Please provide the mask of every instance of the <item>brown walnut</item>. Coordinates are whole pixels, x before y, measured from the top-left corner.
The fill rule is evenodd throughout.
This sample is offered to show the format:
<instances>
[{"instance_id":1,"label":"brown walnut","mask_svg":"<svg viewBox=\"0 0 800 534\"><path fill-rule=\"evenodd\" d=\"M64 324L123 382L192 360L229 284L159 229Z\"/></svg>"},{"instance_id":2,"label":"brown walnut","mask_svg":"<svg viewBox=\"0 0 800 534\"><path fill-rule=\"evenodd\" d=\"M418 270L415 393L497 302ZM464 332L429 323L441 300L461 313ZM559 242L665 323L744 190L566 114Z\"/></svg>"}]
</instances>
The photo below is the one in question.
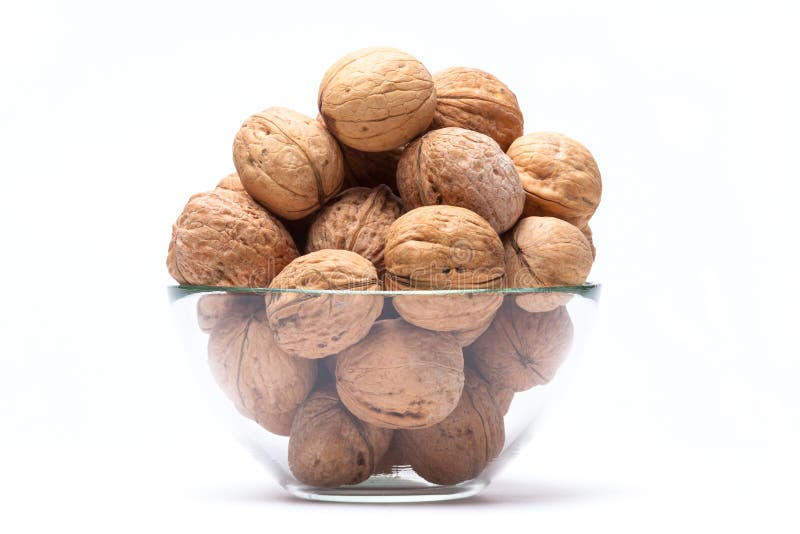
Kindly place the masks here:
<instances>
[{"instance_id":1,"label":"brown walnut","mask_svg":"<svg viewBox=\"0 0 800 534\"><path fill-rule=\"evenodd\" d=\"M435 424L445 418L458 402L464 382L462 349L453 336L419 329L399 319L376 322L368 337L359 343L338 354L335 373L338 393L345 406L361 420L385 428L421 428Z\"/></svg>"},{"instance_id":2,"label":"brown walnut","mask_svg":"<svg viewBox=\"0 0 800 534\"><path fill-rule=\"evenodd\" d=\"M376 427L359 420L348 412L340 401L333 386L329 384L316 389L297 412L292 425L288 449L288 461L291 472L301 482L312 486L331 487L361 483L367 479L377 468L392 439L392 431Z\"/></svg>"},{"instance_id":3,"label":"brown walnut","mask_svg":"<svg viewBox=\"0 0 800 534\"><path fill-rule=\"evenodd\" d=\"M327 127L340 142L355 149L368 152L379 152L392 150L409 141L424 131L431 124L436 104L435 92L432 77L423 64L410 55L396 49L379 47L359 50L346 55L333 65L325 74L319 88L318 105L320 113Z\"/></svg>"},{"instance_id":4,"label":"brown walnut","mask_svg":"<svg viewBox=\"0 0 800 534\"><path fill-rule=\"evenodd\" d=\"M393 192L397 194L396 172L398 163L405 145L392 150L380 152L368 152L360 151L345 145L341 145L346 170L345 181L349 186L374 187L384 184L390 187Z\"/></svg>"},{"instance_id":5,"label":"brown walnut","mask_svg":"<svg viewBox=\"0 0 800 534\"><path fill-rule=\"evenodd\" d=\"M204 332L208 333L223 319L234 316L245 317L264 310L264 300L262 295L225 293L216 293L202 296L197 303L197 318L200 329Z\"/></svg>"},{"instance_id":6,"label":"brown walnut","mask_svg":"<svg viewBox=\"0 0 800 534\"><path fill-rule=\"evenodd\" d=\"M523 116L514 93L503 83L493 75L475 68L454 67L444 70L433 75L437 99L436 110L431 128L458 127L480 132L494 139L505 152L513 141L523 135Z\"/></svg>"},{"instance_id":7,"label":"brown walnut","mask_svg":"<svg viewBox=\"0 0 800 534\"><path fill-rule=\"evenodd\" d=\"M563 219L579 227L585 225L594 213L601 199L602 187L601 177L597 164L588 149L576 141L562 134L551 132L539 132L525 135L514 141L507 151L516 166L526 195L523 216L550 216Z\"/></svg>"},{"instance_id":8,"label":"brown walnut","mask_svg":"<svg viewBox=\"0 0 800 534\"><path fill-rule=\"evenodd\" d=\"M498 313L493 323L485 333L468 348L468 359L495 388L516 391L523 391L535 386L548 383L553 377L571 348L573 332L573 326L566 308L561 306L551 311L536 313L527 312L508 299Z\"/></svg>"},{"instance_id":9,"label":"brown walnut","mask_svg":"<svg viewBox=\"0 0 800 534\"><path fill-rule=\"evenodd\" d=\"M398 164L397 185L405 207L410 210L421 206L444 204L470 209L486 219L496 232L501 233L512 227L522 213L525 198L525 194L514 164L495 141L486 135L461 128L441 128L427 133L407 146Z\"/></svg>"},{"instance_id":10,"label":"brown walnut","mask_svg":"<svg viewBox=\"0 0 800 534\"><path fill-rule=\"evenodd\" d=\"M312 389L317 376L317 368L315 362L292 357L278 347L262 312L251 316L229 316L222 319L211 332L208 345L209 364L213 375L219 386L234 403L239 411L274 433L288 435L292 415Z\"/></svg>"},{"instance_id":11,"label":"brown walnut","mask_svg":"<svg viewBox=\"0 0 800 534\"><path fill-rule=\"evenodd\" d=\"M172 277L181 284L220 286L266 287L278 272L299 255L292 238L281 223L244 192L218 188L191 197L173 226L167 261L167 267Z\"/></svg>"},{"instance_id":12,"label":"brown walnut","mask_svg":"<svg viewBox=\"0 0 800 534\"><path fill-rule=\"evenodd\" d=\"M374 265L379 275L382 276L384 269L383 257L387 231L390 225L400 216L402 209L399 198L394 196L388 186L381 185L373 189L359 187L348 189L335 198L317 214L309 230L306 251L311 252L323 249L340 249L353 251L371 261Z\"/></svg>"},{"instance_id":13,"label":"brown walnut","mask_svg":"<svg viewBox=\"0 0 800 534\"><path fill-rule=\"evenodd\" d=\"M300 219L320 209L328 199L339 191L343 184L344 166L340 149L336 141L320 123L304 115L284 108L272 107L252 116L245 121L236 135L233 146L234 163L243 186L253 198L275 214L289 220Z\"/></svg>"},{"instance_id":14,"label":"brown walnut","mask_svg":"<svg viewBox=\"0 0 800 534\"><path fill-rule=\"evenodd\" d=\"M505 439L503 415L491 395L488 384L472 369L466 368L463 392L457 406L447 418L432 427L414 430L401 430L396 433L396 438L402 451L402 457L408 461L417 474L434 484L446 485L455 484L477 477L502 450Z\"/></svg>"},{"instance_id":15,"label":"brown walnut","mask_svg":"<svg viewBox=\"0 0 800 534\"><path fill-rule=\"evenodd\" d=\"M234 172L228 175L218 182L216 186L218 188L225 189L233 191L246 192L237 173Z\"/></svg>"},{"instance_id":16,"label":"brown walnut","mask_svg":"<svg viewBox=\"0 0 800 534\"><path fill-rule=\"evenodd\" d=\"M581 231L587 239L591 247L593 260L597 259L596 258L596 248L593 241L593 234L591 229L588 223L586 225L580 228Z\"/></svg>"},{"instance_id":17,"label":"brown walnut","mask_svg":"<svg viewBox=\"0 0 800 534\"><path fill-rule=\"evenodd\" d=\"M593 261L591 246L589 242L579 229L563 220L551 217L528 217L520 220L513 230L504 237L507 279L509 287L539 287L579 285L584 283L591 269ZM530 312L548 311L568 302L572 295L568 293L551 292L518 295L516 301L518 305Z\"/></svg>"},{"instance_id":18,"label":"brown walnut","mask_svg":"<svg viewBox=\"0 0 800 534\"><path fill-rule=\"evenodd\" d=\"M278 289L335 290L353 290L357 293L309 294L294 292L270 292L265 297L267 314L278 345L289 354L304 358L320 358L337 353L362 339L366 335L383 308L383 296L370 294L358 295L358 290L380 290L380 284L375 267L366 259L351 251L325 249L304 255L290 263L270 284L270 288Z\"/></svg>"}]
</instances>

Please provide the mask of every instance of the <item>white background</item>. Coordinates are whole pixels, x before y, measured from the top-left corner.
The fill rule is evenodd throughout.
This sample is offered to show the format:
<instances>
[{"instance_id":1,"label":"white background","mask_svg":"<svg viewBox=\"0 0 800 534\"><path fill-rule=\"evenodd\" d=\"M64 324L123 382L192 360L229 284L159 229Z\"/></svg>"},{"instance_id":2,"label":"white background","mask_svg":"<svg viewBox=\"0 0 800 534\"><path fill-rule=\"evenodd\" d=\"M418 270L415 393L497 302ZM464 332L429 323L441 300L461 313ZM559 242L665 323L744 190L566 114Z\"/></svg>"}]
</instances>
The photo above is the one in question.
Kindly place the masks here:
<instances>
[{"instance_id":1,"label":"white background","mask_svg":"<svg viewBox=\"0 0 800 534\"><path fill-rule=\"evenodd\" d=\"M514 520L522 528L544 532L799 531L800 519L789 510L800 501L800 404L796 262L798 182L798 18L789 3L564 3L456 2L282 3L36 2L0 3L0 156L3 300L0 309L0 530L7 532L82 531L269 531L276 528L365 531L497 529ZM605 284L600 313L582 366L561 403L554 405L533 444L478 498L461 504L381 507L320 505L290 500L232 439L208 437L163 290L170 282L164 264L171 225L190 194L210 188L232 168L231 141L243 118L263 108L280 104L314 116L318 82L330 63L355 48L392 45L418 56L432 72L458 64L492 71L515 91L525 113L526 131L559 130L591 148L603 172L604 198L592 224L599 255L591 278Z\"/></svg>"}]
</instances>

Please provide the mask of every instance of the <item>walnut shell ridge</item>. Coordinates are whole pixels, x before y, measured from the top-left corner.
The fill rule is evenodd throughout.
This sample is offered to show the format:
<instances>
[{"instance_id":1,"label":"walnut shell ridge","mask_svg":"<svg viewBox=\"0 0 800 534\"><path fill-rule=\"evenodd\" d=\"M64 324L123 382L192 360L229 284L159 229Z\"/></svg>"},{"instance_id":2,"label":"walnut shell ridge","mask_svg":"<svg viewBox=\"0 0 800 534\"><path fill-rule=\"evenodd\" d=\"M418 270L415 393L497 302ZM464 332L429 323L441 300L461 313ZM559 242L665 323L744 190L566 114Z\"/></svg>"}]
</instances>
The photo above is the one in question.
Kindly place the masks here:
<instances>
[{"instance_id":1,"label":"walnut shell ridge","mask_svg":"<svg viewBox=\"0 0 800 534\"><path fill-rule=\"evenodd\" d=\"M341 249L356 252L373 263L379 276L383 276L384 268L383 258L387 232L390 225L400 216L402 209L399 198L395 197L388 186L381 185L372 189L357 187L346 190L335 198L317 214L309 230L306 248L307 252L325 249Z\"/></svg>"},{"instance_id":2,"label":"walnut shell ridge","mask_svg":"<svg viewBox=\"0 0 800 534\"><path fill-rule=\"evenodd\" d=\"M288 461L291 472L300 482L314 486L331 487L360 483L365 480L375 472L391 441L393 431L375 427L359 420L348 412L340 401L332 384L321 386L312 393L296 414L292 426L288 449Z\"/></svg>"},{"instance_id":3,"label":"walnut shell ridge","mask_svg":"<svg viewBox=\"0 0 800 534\"><path fill-rule=\"evenodd\" d=\"M455 407L458 402L464 382L462 349L453 336L419 329L400 319L377 321L370 334L362 341L337 355L335 369L337 390L343 403L359 419L383 428L420 428L432 425L444 419Z\"/></svg>"},{"instance_id":4,"label":"walnut shell ridge","mask_svg":"<svg viewBox=\"0 0 800 534\"><path fill-rule=\"evenodd\" d=\"M304 115L284 108L272 107L250 117L245 121L237 133L233 144L233 159L243 186L254 199L275 214L289 220L300 219L320 209L328 199L339 191L343 184L344 174L343 158L337 142L320 123Z\"/></svg>"},{"instance_id":5,"label":"walnut shell ridge","mask_svg":"<svg viewBox=\"0 0 800 534\"><path fill-rule=\"evenodd\" d=\"M525 204L523 216L550 216L563 219L579 227L584 226L594 213L601 199L602 189L602 180L597 164L588 149L578 142L560 133L548 132L538 132L525 135L514 141L507 151L516 166L525 192Z\"/></svg>"},{"instance_id":6,"label":"walnut shell ridge","mask_svg":"<svg viewBox=\"0 0 800 534\"><path fill-rule=\"evenodd\" d=\"M408 210L422 206L443 204L462 207L472 210L487 220L497 233L504 232L513 226L523 212L525 194L516 168L511 160L494 140L483 134L461 128L450 128L430 131L407 146L398 164L397 175L397 186L404 205Z\"/></svg>"},{"instance_id":7,"label":"walnut shell ridge","mask_svg":"<svg viewBox=\"0 0 800 534\"><path fill-rule=\"evenodd\" d=\"M219 286L266 287L278 272L299 255L291 237L282 224L244 192L218 188L191 197L173 226L167 261L167 266L171 276L181 284Z\"/></svg>"},{"instance_id":8,"label":"walnut shell ridge","mask_svg":"<svg viewBox=\"0 0 800 534\"><path fill-rule=\"evenodd\" d=\"M507 86L493 75L475 68L453 67L434 74L433 78L437 99L436 109L431 129L437 129L447 127L459 127L479 132L488 136L495 140L503 151L506 151L514 140L523 135L523 116L515 95Z\"/></svg>"},{"instance_id":9,"label":"walnut shell ridge","mask_svg":"<svg viewBox=\"0 0 800 534\"><path fill-rule=\"evenodd\" d=\"M443 485L456 484L477 477L502 450L505 440L503 415L492 397L488 384L472 369L466 367L463 392L457 406L445 420L429 428L413 430L401 430L396 433L396 440L401 450L402 458L409 462L416 473L431 483Z\"/></svg>"},{"instance_id":10,"label":"walnut shell ridge","mask_svg":"<svg viewBox=\"0 0 800 534\"><path fill-rule=\"evenodd\" d=\"M355 51L338 60L325 74L319 88L318 105L320 113L329 130L343 144L362 151L371 152L389 151L402 145L426 130L432 120L436 104L435 88L430 73L416 58L404 52L390 48L376 47Z\"/></svg>"},{"instance_id":11,"label":"walnut shell ridge","mask_svg":"<svg viewBox=\"0 0 800 534\"><path fill-rule=\"evenodd\" d=\"M270 288L281 289L332 289L353 290L357 293L307 294L296 292L272 292L265 296L267 315L277 343L281 348L292 355L304 358L321 358L337 353L362 339L366 335L383 308L383 299L381 295L368 294L358 295L357 290L380 290L380 284L375 267L366 259L351 251L326 249L305 254L291 263L270 283Z\"/></svg>"}]
</instances>

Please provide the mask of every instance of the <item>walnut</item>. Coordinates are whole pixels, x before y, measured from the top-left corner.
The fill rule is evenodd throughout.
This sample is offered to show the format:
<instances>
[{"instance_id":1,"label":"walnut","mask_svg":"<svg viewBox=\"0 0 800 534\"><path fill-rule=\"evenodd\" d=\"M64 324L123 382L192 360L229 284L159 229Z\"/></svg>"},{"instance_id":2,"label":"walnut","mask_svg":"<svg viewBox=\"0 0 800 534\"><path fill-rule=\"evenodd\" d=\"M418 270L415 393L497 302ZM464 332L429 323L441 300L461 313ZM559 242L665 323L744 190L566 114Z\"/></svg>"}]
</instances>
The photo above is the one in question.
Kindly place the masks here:
<instances>
[{"instance_id":1,"label":"walnut","mask_svg":"<svg viewBox=\"0 0 800 534\"><path fill-rule=\"evenodd\" d=\"M397 185L405 207L411 209L421 206L443 204L463 207L471 210L485 218L496 232L501 233L512 227L522 213L525 196L516 168L511 160L494 140L483 134L461 128L444 128L429 132L407 146L398 164Z\"/></svg>"},{"instance_id":2,"label":"walnut","mask_svg":"<svg viewBox=\"0 0 800 534\"><path fill-rule=\"evenodd\" d=\"M507 151L516 166L526 194L523 216L551 216L563 219L579 227L587 223L595 211L601 199L602 185L599 169L591 153L580 143L562 134L550 132L542 132L528 134L514 141Z\"/></svg>"},{"instance_id":3,"label":"walnut","mask_svg":"<svg viewBox=\"0 0 800 534\"><path fill-rule=\"evenodd\" d=\"M398 163L405 145L392 150L380 152L368 152L360 151L345 145L341 145L346 171L345 182L351 186L373 187L384 184L390 187L393 192L397 194L396 172Z\"/></svg>"},{"instance_id":4,"label":"walnut","mask_svg":"<svg viewBox=\"0 0 800 534\"><path fill-rule=\"evenodd\" d=\"M494 139L505 152L515 139L523 135L523 117L515 95L505 84L491 74L475 68L453 67L437 73L433 75L437 101L435 114L431 128L459 127L480 132Z\"/></svg>"},{"instance_id":5,"label":"walnut","mask_svg":"<svg viewBox=\"0 0 800 534\"><path fill-rule=\"evenodd\" d=\"M329 487L360 483L368 478L376 469L392 438L393 431L375 427L357 419L347 411L340 401L332 385L324 385L315 390L297 412L292 425L288 449L288 461L291 472L300 482L314 486Z\"/></svg>"},{"instance_id":6,"label":"walnut","mask_svg":"<svg viewBox=\"0 0 800 534\"><path fill-rule=\"evenodd\" d=\"M505 436L503 416L491 395L488 385L474 370L465 367L465 380L463 392L457 406L448 417L436 425L423 429L398 431L395 435L404 457L416 473L431 483L443 485L456 484L477 477L492 459L498 456L504 446Z\"/></svg>"},{"instance_id":7,"label":"walnut","mask_svg":"<svg viewBox=\"0 0 800 534\"><path fill-rule=\"evenodd\" d=\"M307 252L325 249L341 249L353 251L371 261L375 266L380 277L384 270L383 256L387 229L400 216L402 209L399 198L394 196L388 186L381 185L373 189L358 187L349 189L343 192L318 213L310 228L306 248Z\"/></svg>"},{"instance_id":8,"label":"walnut","mask_svg":"<svg viewBox=\"0 0 800 534\"><path fill-rule=\"evenodd\" d=\"M467 349L469 360L488 381L496 388L523 391L535 386L548 383L552 379L571 347L573 332L573 326L566 308L561 306L551 311L536 313L527 312L508 299L498 313L493 323L486 332Z\"/></svg>"},{"instance_id":9,"label":"walnut","mask_svg":"<svg viewBox=\"0 0 800 534\"><path fill-rule=\"evenodd\" d=\"M233 316L246 317L264 309L264 300L262 295L246 294L216 293L202 296L197 303L197 318L200 329L208 334L222 319Z\"/></svg>"},{"instance_id":10,"label":"walnut","mask_svg":"<svg viewBox=\"0 0 800 534\"><path fill-rule=\"evenodd\" d=\"M383 308L383 299L381 295L367 294L305 294L301 292L272 292L265 296L267 314L278 345L289 354L305 358L321 358L338 352L357 342L365 336ZM282 289L315 289L380 290L380 285L375 268L368 260L351 251L326 249L313 252L294 260L272 281L269 288Z\"/></svg>"},{"instance_id":11,"label":"walnut","mask_svg":"<svg viewBox=\"0 0 800 534\"><path fill-rule=\"evenodd\" d=\"M509 287L539 287L579 285L584 283L591 269L593 261L591 247L588 241L578 228L560 219L549 217L528 217L520 220L513 230L504 237L507 279ZM572 296L568 293L551 292L526 294L517 296L517 304L528 311L535 312L551 310L569 301Z\"/></svg>"},{"instance_id":12,"label":"walnut","mask_svg":"<svg viewBox=\"0 0 800 534\"><path fill-rule=\"evenodd\" d=\"M320 209L330 197L337 193L343 184L344 168L342 156L336 141L320 123L304 115L284 108L272 107L252 116L245 121L236 135L233 146L234 162L244 188L253 198L278 216L291 220L302 218Z\"/></svg>"},{"instance_id":13,"label":"walnut","mask_svg":"<svg viewBox=\"0 0 800 534\"><path fill-rule=\"evenodd\" d=\"M424 131L431 124L436 104L434 85L431 75L419 61L410 55L395 49L378 47L358 50L343 57L326 72L320 85L318 99L319 111L327 127L340 142L358 150L369 152L378 152L392 150L409 141Z\"/></svg>"},{"instance_id":14,"label":"walnut","mask_svg":"<svg viewBox=\"0 0 800 534\"><path fill-rule=\"evenodd\" d=\"M167 266L172 277L181 284L220 286L266 287L276 274L298 255L295 244L283 225L244 192L218 188L214 190L192 196L174 225L167 260Z\"/></svg>"},{"instance_id":15,"label":"walnut","mask_svg":"<svg viewBox=\"0 0 800 534\"><path fill-rule=\"evenodd\" d=\"M271 331L264 318L264 313L248 316L230 316L223 318L211 331L208 344L209 364L213 375L219 386L234 403L240 412L275 433L287 435L292 415L312 389L317 376L316 362L292 357L280 349L275 342Z\"/></svg>"},{"instance_id":16,"label":"walnut","mask_svg":"<svg viewBox=\"0 0 800 534\"><path fill-rule=\"evenodd\" d=\"M502 415L506 415L513 400L515 392L511 389L490 384L490 392L495 401L496 404Z\"/></svg>"},{"instance_id":17,"label":"walnut","mask_svg":"<svg viewBox=\"0 0 800 534\"><path fill-rule=\"evenodd\" d=\"M246 192L237 173L231 173L218 182L216 186L218 188L225 189L233 191Z\"/></svg>"},{"instance_id":18,"label":"walnut","mask_svg":"<svg viewBox=\"0 0 800 534\"><path fill-rule=\"evenodd\" d=\"M460 346L465 347L469 346L471 344L486 331L494 319L495 313L487 315L483 323L471 328L463 328L450 331L450 332L457 340ZM496 306L495 311L502 303L502 296ZM472 296L486 299L487 296L479 295ZM443 298L453 298L450 296L443 296Z\"/></svg>"},{"instance_id":19,"label":"walnut","mask_svg":"<svg viewBox=\"0 0 800 534\"><path fill-rule=\"evenodd\" d=\"M432 425L444 419L456 407L463 385L463 355L460 347L453 336L419 329L399 319L376 322L368 337L337 355L336 374L337 391L343 403L359 419L384 428L421 428Z\"/></svg>"},{"instance_id":20,"label":"walnut","mask_svg":"<svg viewBox=\"0 0 800 534\"><path fill-rule=\"evenodd\" d=\"M580 228L581 231L587 239L590 245L592 253L592 259L595 260L596 258L596 248L593 242L593 235L590 227L587 223L586 225Z\"/></svg>"}]
</instances>

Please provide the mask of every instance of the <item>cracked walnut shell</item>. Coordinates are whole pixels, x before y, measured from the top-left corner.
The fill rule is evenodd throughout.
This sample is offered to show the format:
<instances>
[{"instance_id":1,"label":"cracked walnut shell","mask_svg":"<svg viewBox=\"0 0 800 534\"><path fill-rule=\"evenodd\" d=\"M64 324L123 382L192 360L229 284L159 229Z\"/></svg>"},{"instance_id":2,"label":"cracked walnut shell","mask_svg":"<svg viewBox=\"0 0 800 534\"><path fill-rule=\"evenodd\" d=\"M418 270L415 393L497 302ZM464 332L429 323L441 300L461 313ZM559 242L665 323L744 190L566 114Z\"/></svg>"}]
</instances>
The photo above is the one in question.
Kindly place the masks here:
<instances>
[{"instance_id":1,"label":"cracked walnut shell","mask_svg":"<svg viewBox=\"0 0 800 534\"><path fill-rule=\"evenodd\" d=\"M523 116L514 93L503 83L493 75L475 68L454 67L444 70L433 75L437 99L436 109L431 129L447 127L459 127L479 132L488 136L495 140L503 151L506 151L514 140L523 135Z\"/></svg>"},{"instance_id":2,"label":"cracked walnut shell","mask_svg":"<svg viewBox=\"0 0 800 534\"><path fill-rule=\"evenodd\" d=\"M245 193L222 188L218 188L191 197L173 226L167 261L167 267L172 277L181 284L217 286L266 287L276 274L298 255L294 242L282 224Z\"/></svg>"},{"instance_id":3,"label":"cracked walnut shell","mask_svg":"<svg viewBox=\"0 0 800 534\"><path fill-rule=\"evenodd\" d=\"M383 428L421 428L435 424L445 418L455 407L461 394L464 380L462 348L452 335L422 330L398 319L377 322L368 336L362 341L337 355L335 374L338 394L346 407L361 420Z\"/></svg>"},{"instance_id":4,"label":"cracked walnut shell","mask_svg":"<svg viewBox=\"0 0 800 534\"><path fill-rule=\"evenodd\" d=\"M389 446L393 431L376 427L357 419L347 411L340 401L332 384L316 388L297 412L292 425L288 448L288 461L291 472L301 482L313 486L332 487L359 483L367 479L378 467Z\"/></svg>"},{"instance_id":5,"label":"cracked walnut shell","mask_svg":"<svg viewBox=\"0 0 800 534\"><path fill-rule=\"evenodd\" d=\"M563 219L579 227L583 227L594 213L601 199L602 187L601 177L597 164L588 149L578 142L560 133L548 132L539 132L525 135L514 141L507 151L516 166L525 192L525 204L523 216L550 216Z\"/></svg>"},{"instance_id":6,"label":"cracked walnut shell","mask_svg":"<svg viewBox=\"0 0 800 534\"><path fill-rule=\"evenodd\" d=\"M462 207L472 210L487 220L497 233L502 233L512 227L522 213L525 195L519 176L513 162L493 139L483 134L461 128L450 128L430 131L406 147L399 161L397 173L397 185L406 210L422 206L443 204Z\"/></svg>"},{"instance_id":7,"label":"cracked walnut shell","mask_svg":"<svg viewBox=\"0 0 800 534\"><path fill-rule=\"evenodd\" d=\"M236 135L233 146L234 163L244 188L257 201L275 214L289 220L300 219L320 209L328 199L339 191L343 184L344 168L342 154L336 141L319 121L285 108L272 107L252 116L245 121Z\"/></svg>"},{"instance_id":8,"label":"cracked walnut shell","mask_svg":"<svg viewBox=\"0 0 800 534\"><path fill-rule=\"evenodd\" d=\"M432 120L436 104L434 85L430 73L418 60L406 53L392 48L375 47L355 51L338 60L325 74L319 88L318 105L320 113L327 127L340 142L355 149L368 152L388 151L397 148L426 130Z\"/></svg>"},{"instance_id":9,"label":"cracked walnut shell","mask_svg":"<svg viewBox=\"0 0 800 534\"><path fill-rule=\"evenodd\" d=\"M384 270L383 258L387 229L400 216L402 209L399 199L393 195L388 186L381 185L373 189L358 187L344 191L319 212L311 225L306 246L307 252L325 249L341 249L355 252L372 262L381 277Z\"/></svg>"},{"instance_id":10,"label":"cracked walnut shell","mask_svg":"<svg viewBox=\"0 0 800 534\"><path fill-rule=\"evenodd\" d=\"M380 290L380 283L375 268L368 260L351 251L325 249L304 255L290 263L270 284L270 288L280 289L335 290L356 290L350 293L312 294L297 292L270 292L265 297L268 319L278 345L289 354L304 358L320 358L335 354L359 341L366 335L383 308L383 299L381 295L367 294L359 295L357 290Z\"/></svg>"}]
</instances>

